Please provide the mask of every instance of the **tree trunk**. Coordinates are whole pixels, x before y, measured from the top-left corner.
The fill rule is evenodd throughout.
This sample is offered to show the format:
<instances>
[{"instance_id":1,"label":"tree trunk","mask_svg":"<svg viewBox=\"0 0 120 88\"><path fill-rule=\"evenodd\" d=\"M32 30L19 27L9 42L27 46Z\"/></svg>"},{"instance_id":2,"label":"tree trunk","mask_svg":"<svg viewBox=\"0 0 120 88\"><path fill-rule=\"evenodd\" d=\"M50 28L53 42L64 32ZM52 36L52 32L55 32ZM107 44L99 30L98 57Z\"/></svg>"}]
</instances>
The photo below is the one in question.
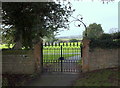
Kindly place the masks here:
<instances>
[{"instance_id":1,"label":"tree trunk","mask_svg":"<svg viewBox=\"0 0 120 88\"><path fill-rule=\"evenodd\" d=\"M14 49L21 49L22 47L22 43L19 41L17 41L13 48Z\"/></svg>"},{"instance_id":2,"label":"tree trunk","mask_svg":"<svg viewBox=\"0 0 120 88\"><path fill-rule=\"evenodd\" d=\"M21 49L22 47L22 35L21 35L19 40L17 41L16 42L16 43L13 48L14 49Z\"/></svg>"}]
</instances>

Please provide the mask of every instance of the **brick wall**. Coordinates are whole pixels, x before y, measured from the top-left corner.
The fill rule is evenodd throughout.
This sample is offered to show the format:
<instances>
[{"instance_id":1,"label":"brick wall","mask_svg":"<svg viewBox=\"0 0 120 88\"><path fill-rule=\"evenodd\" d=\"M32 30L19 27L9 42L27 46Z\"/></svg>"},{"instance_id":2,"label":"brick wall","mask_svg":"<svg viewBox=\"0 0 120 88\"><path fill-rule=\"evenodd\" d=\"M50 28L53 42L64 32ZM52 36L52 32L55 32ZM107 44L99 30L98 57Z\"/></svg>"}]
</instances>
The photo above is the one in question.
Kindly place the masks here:
<instances>
[{"instance_id":1,"label":"brick wall","mask_svg":"<svg viewBox=\"0 0 120 88\"><path fill-rule=\"evenodd\" d=\"M118 52L120 52L120 48L118 49L105 49L97 48L91 49L89 48L89 44L90 40L85 39L84 41L83 39L83 46L84 44L83 49L83 55L82 60L83 64L82 62L82 68L83 72L88 71L96 70L99 69L108 68L117 67L118 65L118 58L119 60L118 54L119 56Z\"/></svg>"},{"instance_id":2,"label":"brick wall","mask_svg":"<svg viewBox=\"0 0 120 88\"><path fill-rule=\"evenodd\" d=\"M35 66L35 71L38 73L42 72L43 67L42 66L43 61L42 63L43 59L42 61L43 58L42 53L42 42L37 43L34 47L34 52Z\"/></svg>"},{"instance_id":3,"label":"brick wall","mask_svg":"<svg viewBox=\"0 0 120 88\"><path fill-rule=\"evenodd\" d=\"M90 41L86 39L82 39L84 40L81 42L83 42L82 55L82 70L85 71L89 71L89 58L90 60L89 55L89 43Z\"/></svg>"}]
</instances>

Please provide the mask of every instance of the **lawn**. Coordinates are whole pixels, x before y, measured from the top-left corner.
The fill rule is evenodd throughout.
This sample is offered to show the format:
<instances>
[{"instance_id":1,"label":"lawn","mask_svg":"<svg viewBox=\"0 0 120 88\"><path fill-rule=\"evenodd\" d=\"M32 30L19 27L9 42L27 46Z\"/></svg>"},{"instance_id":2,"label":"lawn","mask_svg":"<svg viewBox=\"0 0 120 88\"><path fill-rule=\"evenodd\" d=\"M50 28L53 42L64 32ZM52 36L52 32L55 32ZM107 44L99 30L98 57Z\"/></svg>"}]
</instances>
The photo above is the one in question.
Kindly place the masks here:
<instances>
[{"instance_id":1,"label":"lawn","mask_svg":"<svg viewBox=\"0 0 120 88\"><path fill-rule=\"evenodd\" d=\"M76 55L80 55L80 44L82 43L78 42L73 42L75 43L59 43L51 45L47 45L45 46L44 44L43 49L43 59L48 60L57 60L60 56L61 58L61 45L62 47L62 53L64 58L66 58L71 57ZM7 49L8 48L7 44L2 44L1 46L0 44L0 49L5 49L3 48ZM10 47L11 48L14 46L11 44Z\"/></svg>"},{"instance_id":2,"label":"lawn","mask_svg":"<svg viewBox=\"0 0 120 88\"><path fill-rule=\"evenodd\" d=\"M63 46L62 48L62 52L65 53L76 53L80 52L80 46ZM43 52L44 53L60 53L61 51L61 47L59 46L55 46L57 47L44 47Z\"/></svg>"},{"instance_id":3,"label":"lawn","mask_svg":"<svg viewBox=\"0 0 120 88\"><path fill-rule=\"evenodd\" d=\"M44 44L43 49L43 56L45 60L57 60L60 56L61 58L61 50L62 52L62 57L66 58L78 55L80 55L80 42L77 43L77 42L73 43L61 43L54 45L55 44L51 45L47 45L45 46ZM62 47L62 51L61 49Z\"/></svg>"},{"instance_id":4,"label":"lawn","mask_svg":"<svg viewBox=\"0 0 120 88\"><path fill-rule=\"evenodd\" d=\"M60 58L58 57L62 57L58 54L56 55L49 55L45 54L47 55L43 55L44 60L58 60ZM72 57L78 55L80 54L64 54L63 56L65 59L69 57Z\"/></svg>"},{"instance_id":5,"label":"lawn","mask_svg":"<svg viewBox=\"0 0 120 88\"><path fill-rule=\"evenodd\" d=\"M0 44L0 49L8 49L8 45L6 44ZM14 46L11 44L10 47L11 48Z\"/></svg>"},{"instance_id":6,"label":"lawn","mask_svg":"<svg viewBox=\"0 0 120 88\"><path fill-rule=\"evenodd\" d=\"M105 69L93 71L84 73L81 73L79 79L78 77L78 81L77 79L76 82L74 84L74 88L79 88L81 86L99 86L97 87L104 86L118 86L118 82L120 79L120 69L116 68L113 68L109 69Z\"/></svg>"}]
</instances>

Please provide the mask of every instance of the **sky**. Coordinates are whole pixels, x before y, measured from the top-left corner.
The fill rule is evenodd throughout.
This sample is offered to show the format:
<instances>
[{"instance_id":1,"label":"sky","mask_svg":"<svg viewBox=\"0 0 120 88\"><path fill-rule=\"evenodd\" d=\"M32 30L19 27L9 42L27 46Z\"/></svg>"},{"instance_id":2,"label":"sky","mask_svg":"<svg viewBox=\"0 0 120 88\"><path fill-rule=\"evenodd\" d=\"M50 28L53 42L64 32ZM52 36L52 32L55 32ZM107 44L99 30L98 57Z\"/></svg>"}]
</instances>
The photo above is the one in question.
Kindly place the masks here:
<instances>
[{"instance_id":1,"label":"sky","mask_svg":"<svg viewBox=\"0 0 120 88\"><path fill-rule=\"evenodd\" d=\"M83 18L83 22L87 25L85 26L90 26L88 25L94 23L101 24L102 27L105 33L108 33L112 32L110 30L114 28L118 28L118 4L119 0L117 0L113 2L109 2L108 4L106 3L104 4L99 0L88 1L84 0L80 1L82 0L73 0L69 1L72 3L72 8L76 9L75 10L75 12L73 14L74 17L77 17L78 14L81 14ZM70 24L70 30L62 29L60 29L64 31L59 32L59 35L58 33L57 37L68 36L77 36L75 35L79 36L83 34L81 33L85 30L84 26L81 25L81 27L76 27L74 24L74 22ZM70 19L68 20L72 20L74 19Z\"/></svg>"}]
</instances>

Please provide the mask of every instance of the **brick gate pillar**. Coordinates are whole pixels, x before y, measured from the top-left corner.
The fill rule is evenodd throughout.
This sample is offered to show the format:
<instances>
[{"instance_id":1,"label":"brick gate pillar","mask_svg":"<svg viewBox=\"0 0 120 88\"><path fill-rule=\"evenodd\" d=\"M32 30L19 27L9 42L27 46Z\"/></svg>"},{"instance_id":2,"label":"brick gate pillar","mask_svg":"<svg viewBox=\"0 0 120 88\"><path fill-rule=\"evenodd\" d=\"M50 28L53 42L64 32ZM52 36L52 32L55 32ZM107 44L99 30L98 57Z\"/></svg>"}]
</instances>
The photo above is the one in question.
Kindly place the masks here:
<instances>
[{"instance_id":1,"label":"brick gate pillar","mask_svg":"<svg viewBox=\"0 0 120 88\"><path fill-rule=\"evenodd\" d=\"M89 62L90 58L89 53L89 46L90 40L88 39L83 39L82 42L83 42L82 55L82 71L84 72L89 71Z\"/></svg>"},{"instance_id":2,"label":"brick gate pillar","mask_svg":"<svg viewBox=\"0 0 120 88\"><path fill-rule=\"evenodd\" d=\"M34 51L35 65L35 70L37 73L41 73L43 69L42 65L43 61L42 49L43 45L42 47L43 43L43 41L42 40L40 41L34 45Z\"/></svg>"}]
</instances>

